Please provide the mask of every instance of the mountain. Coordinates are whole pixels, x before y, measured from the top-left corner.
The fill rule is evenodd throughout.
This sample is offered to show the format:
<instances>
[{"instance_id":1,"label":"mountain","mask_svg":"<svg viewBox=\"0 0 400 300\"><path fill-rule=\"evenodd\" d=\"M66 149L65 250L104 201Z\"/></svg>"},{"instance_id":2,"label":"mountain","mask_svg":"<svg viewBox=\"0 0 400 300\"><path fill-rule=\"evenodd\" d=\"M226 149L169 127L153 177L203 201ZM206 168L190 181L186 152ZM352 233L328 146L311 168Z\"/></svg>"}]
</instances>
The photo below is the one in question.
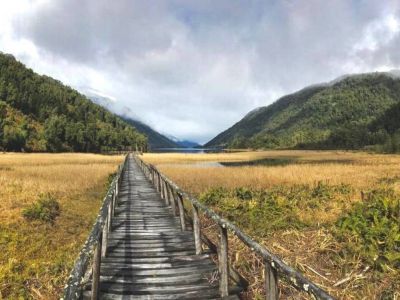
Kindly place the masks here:
<instances>
[{"instance_id":1,"label":"mountain","mask_svg":"<svg viewBox=\"0 0 400 300\"><path fill-rule=\"evenodd\" d=\"M187 140L181 140L174 136L170 135L166 135L169 139L173 141L177 144L179 148L197 148L202 146L198 143L193 141Z\"/></svg>"},{"instance_id":2,"label":"mountain","mask_svg":"<svg viewBox=\"0 0 400 300\"><path fill-rule=\"evenodd\" d=\"M199 143L188 140L179 140L178 143L179 146L183 148L197 148L202 146Z\"/></svg>"},{"instance_id":3,"label":"mountain","mask_svg":"<svg viewBox=\"0 0 400 300\"><path fill-rule=\"evenodd\" d=\"M178 148L182 147L179 144L165 136L154 130L149 126L141 122L127 117L123 117L125 121L133 126L141 133L147 136L150 149L165 148Z\"/></svg>"},{"instance_id":4,"label":"mountain","mask_svg":"<svg viewBox=\"0 0 400 300\"><path fill-rule=\"evenodd\" d=\"M137 131L144 135L148 138L148 145L150 149L167 148L178 148L182 147L179 143L179 141L174 138L170 139L168 135L164 135L156 131L152 128L146 124L140 121L133 119L127 115L131 112L129 108L124 108L128 111L120 116L123 120L137 129ZM115 99L110 98L109 96L103 95L99 92L88 89L84 89L85 91L85 95L89 97L93 102L98 104L108 109L109 110L113 111L114 107Z\"/></svg>"},{"instance_id":5,"label":"mountain","mask_svg":"<svg viewBox=\"0 0 400 300\"><path fill-rule=\"evenodd\" d=\"M343 76L329 83L320 84L308 87L279 99L271 105L253 110L237 123L208 142L205 147L252 148L268 148L273 149L294 148L317 149L360 149L365 147L394 149L398 146L400 151L400 79L396 70L389 73L372 73Z\"/></svg>"},{"instance_id":6,"label":"mountain","mask_svg":"<svg viewBox=\"0 0 400 300\"><path fill-rule=\"evenodd\" d=\"M135 146L146 147L147 139L134 128L119 117L93 102L75 90L50 77L38 75L18 61L11 55L0 53L0 149L8 151L46 151L55 152L66 151L95 152L124 149Z\"/></svg>"},{"instance_id":7,"label":"mountain","mask_svg":"<svg viewBox=\"0 0 400 300\"><path fill-rule=\"evenodd\" d=\"M107 109L107 110L111 110L115 101L116 100L109 97L110 96L103 95L99 92L92 89L84 88L84 95L90 99L93 102Z\"/></svg>"}]
</instances>

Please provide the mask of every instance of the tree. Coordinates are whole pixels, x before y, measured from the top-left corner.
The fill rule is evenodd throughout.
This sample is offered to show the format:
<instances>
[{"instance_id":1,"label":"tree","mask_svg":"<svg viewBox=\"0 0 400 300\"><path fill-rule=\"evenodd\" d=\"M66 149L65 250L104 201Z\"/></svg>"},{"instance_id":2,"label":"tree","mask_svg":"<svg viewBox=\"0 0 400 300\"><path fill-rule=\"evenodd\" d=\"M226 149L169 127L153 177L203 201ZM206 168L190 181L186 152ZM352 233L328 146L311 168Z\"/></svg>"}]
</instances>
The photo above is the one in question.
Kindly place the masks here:
<instances>
[{"instance_id":1,"label":"tree","mask_svg":"<svg viewBox=\"0 0 400 300\"><path fill-rule=\"evenodd\" d=\"M19 151L23 150L23 148L26 142L26 132L25 132L21 129L14 126L6 125L5 125L3 129L3 140L2 144L4 145L5 150L10 151Z\"/></svg>"},{"instance_id":2,"label":"tree","mask_svg":"<svg viewBox=\"0 0 400 300\"><path fill-rule=\"evenodd\" d=\"M49 118L45 123L45 137L47 141L47 150L55 152L63 151L67 150L64 144L65 138L66 118L63 116L58 116L56 115Z\"/></svg>"}]
</instances>

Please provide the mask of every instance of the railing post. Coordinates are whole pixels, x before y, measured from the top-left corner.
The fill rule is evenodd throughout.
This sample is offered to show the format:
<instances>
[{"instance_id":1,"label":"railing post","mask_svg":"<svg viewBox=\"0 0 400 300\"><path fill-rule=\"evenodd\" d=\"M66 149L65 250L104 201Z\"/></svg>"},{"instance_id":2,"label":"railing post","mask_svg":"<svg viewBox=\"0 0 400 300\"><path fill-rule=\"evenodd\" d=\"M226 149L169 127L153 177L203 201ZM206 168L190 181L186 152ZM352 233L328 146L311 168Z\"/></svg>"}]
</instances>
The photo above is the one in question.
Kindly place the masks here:
<instances>
[{"instance_id":1,"label":"railing post","mask_svg":"<svg viewBox=\"0 0 400 300\"><path fill-rule=\"evenodd\" d=\"M115 214L116 200L116 198L115 191L112 191L112 200L113 206L112 215L114 218Z\"/></svg>"},{"instance_id":2,"label":"railing post","mask_svg":"<svg viewBox=\"0 0 400 300\"><path fill-rule=\"evenodd\" d=\"M159 172L157 170L157 176L158 180L157 183L158 191L161 192L161 177Z\"/></svg>"},{"instance_id":3,"label":"railing post","mask_svg":"<svg viewBox=\"0 0 400 300\"><path fill-rule=\"evenodd\" d=\"M101 252L101 256L104 257L107 255L107 248L108 236L109 228L110 216L111 212L110 210L110 206L108 206L107 212L107 216L103 227L102 234L102 239Z\"/></svg>"},{"instance_id":4,"label":"railing post","mask_svg":"<svg viewBox=\"0 0 400 300\"><path fill-rule=\"evenodd\" d=\"M201 236L201 227L200 220L199 216L198 209L195 205L192 204L193 220L193 228L195 243L196 255L198 255L202 253Z\"/></svg>"},{"instance_id":5,"label":"railing post","mask_svg":"<svg viewBox=\"0 0 400 300\"><path fill-rule=\"evenodd\" d=\"M229 295L229 278L228 255L228 234L227 229L221 226L219 226L220 232L220 242L218 262L219 262L220 284L219 282L220 295L221 297L225 297Z\"/></svg>"},{"instance_id":6,"label":"railing post","mask_svg":"<svg viewBox=\"0 0 400 300\"><path fill-rule=\"evenodd\" d=\"M110 203L110 207L109 222L108 231L111 232L112 230L112 220L114 216L114 197L112 197Z\"/></svg>"},{"instance_id":7,"label":"railing post","mask_svg":"<svg viewBox=\"0 0 400 300\"><path fill-rule=\"evenodd\" d=\"M179 214L181 226L182 231L185 231L186 229L185 219L183 203L183 199L182 195L178 194L178 204Z\"/></svg>"},{"instance_id":8,"label":"railing post","mask_svg":"<svg viewBox=\"0 0 400 300\"><path fill-rule=\"evenodd\" d=\"M170 205L169 194L168 195L167 183L164 179L163 181L163 195L165 200L165 204L168 206Z\"/></svg>"},{"instance_id":9,"label":"railing post","mask_svg":"<svg viewBox=\"0 0 400 300\"><path fill-rule=\"evenodd\" d=\"M279 293L278 284L278 275L275 269L272 267L270 262L266 261L264 262L265 266L265 284L266 296L266 300L278 300Z\"/></svg>"},{"instance_id":10,"label":"railing post","mask_svg":"<svg viewBox=\"0 0 400 300\"><path fill-rule=\"evenodd\" d=\"M158 178L157 173L154 169L154 176L155 182L154 180L154 185L157 191L158 191Z\"/></svg>"},{"instance_id":11,"label":"railing post","mask_svg":"<svg viewBox=\"0 0 400 300\"><path fill-rule=\"evenodd\" d=\"M170 199L171 209L172 207L173 215L175 216L177 215L176 208L176 204L174 194L172 187L168 184L167 187Z\"/></svg>"},{"instance_id":12,"label":"railing post","mask_svg":"<svg viewBox=\"0 0 400 300\"><path fill-rule=\"evenodd\" d=\"M100 277L101 254L102 242L102 233L100 233L99 239L97 245L95 249L93 263L92 281L92 285L91 292L92 292L91 297L92 300L97 300L98 298L99 293Z\"/></svg>"},{"instance_id":13,"label":"railing post","mask_svg":"<svg viewBox=\"0 0 400 300\"><path fill-rule=\"evenodd\" d=\"M117 175L118 177L117 176L117 181L115 187L115 192L116 196L118 196L119 190L119 175Z\"/></svg>"},{"instance_id":14,"label":"railing post","mask_svg":"<svg viewBox=\"0 0 400 300\"><path fill-rule=\"evenodd\" d=\"M110 203L109 208L108 221L107 225L109 226L107 228L108 232L111 232L112 225L113 213L113 204L112 197Z\"/></svg>"},{"instance_id":15,"label":"railing post","mask_svg":"<svg viewBox=\"0 0 400 300\"><path fill-rule=\"evenodd\" d=\"M164 180L161 176L160 174L160 184L161 182L160 187L160 192L161 198L165 200L164 187Z\"/></svg>"}]
</instances>

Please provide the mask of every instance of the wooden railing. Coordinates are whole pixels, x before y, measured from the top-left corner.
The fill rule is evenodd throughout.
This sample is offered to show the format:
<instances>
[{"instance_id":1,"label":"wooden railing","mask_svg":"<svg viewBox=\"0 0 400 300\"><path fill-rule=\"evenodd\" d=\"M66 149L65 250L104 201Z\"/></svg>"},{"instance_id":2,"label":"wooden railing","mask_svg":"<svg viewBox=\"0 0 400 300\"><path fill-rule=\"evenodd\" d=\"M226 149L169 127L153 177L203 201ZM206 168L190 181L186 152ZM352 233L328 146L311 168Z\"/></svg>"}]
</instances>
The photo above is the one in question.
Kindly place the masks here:
<instances>
[{"instance_id":1,"label":"wooden railing","mask_svg":"<svg viewBox=\"0 0 400 300\"><path fill-rule=\"evenodd\" d=\"M223 297L228 295L229 278L242 285L246 285L246 280L228 264L228 233L231 232L252 251L260 257L264 263L265 277L265 295L267 300L277 300L279 296L279 280L284 280L290 285L301 291L306 292L316 299L333 300L334 298L315 284L306 278L300 273L289 266L276 256L255 241L232 223L224 219L189 194L180 189L175 183L168 178L152 165L143 161L139 156L135 155L135 159L146 175L161 194L167 205L171 206L173 213L179 215L180 222L182 230L186 230L186 219L192 221L195 244L196 254L201 254L202 250L202 242L204 242L209 248L217 253L218 260L220 295ZM215 245L207 236L202 233L199 215L201 211L218 226L220 238L219 246ZM191 213L186 209L184 205L186 199L191 207Z\"/></svg>"},{"instance_id":2,"label":"wooden railing","mask_svg":"<svg viewBox=\"0 0 400 300\"><path fill-rule=\"evenodd\" d=\"M87 282L90 273L88 269L89 263L92 262L92 270L91 274L92 278L91 299L98 299L100 272L101 258L106 256L108 235L112 228L111 226L121 181L121 176L126 164L128 155L126 156L124 161L118 168L117 173L113 180L105 197L101 208L94 224L91 232L84 245L74 266L64 290L64 294L62 299L81 299L82 288Z\"/></svg>"}]
</instances>

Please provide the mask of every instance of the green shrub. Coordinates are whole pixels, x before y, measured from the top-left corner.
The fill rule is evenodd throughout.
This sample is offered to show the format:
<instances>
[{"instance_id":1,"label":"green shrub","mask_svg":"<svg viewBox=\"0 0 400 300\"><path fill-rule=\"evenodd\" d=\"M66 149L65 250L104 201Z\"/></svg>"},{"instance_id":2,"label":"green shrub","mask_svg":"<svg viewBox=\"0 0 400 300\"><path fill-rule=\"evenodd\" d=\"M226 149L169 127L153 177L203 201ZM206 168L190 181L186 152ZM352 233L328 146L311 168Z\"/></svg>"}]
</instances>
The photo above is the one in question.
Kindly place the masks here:
<instances>
[{"instance_id":1,"label":"green shrub","mask_svg":"<svg viewBox=\"0 0 400 300\"><path fill-rule=\"evenodd\" d=\"M333 191L332 187L325 183L321 181L319 181L316 185L316 186L312 188L311 195L312 198L327 199L332 199L333 195Z\"/></svg>"},{"instance_id":2,"label":"green shrub","mask_svg":"<svg viewBox=\"0 0 400 300\"><path fill-rule=\"evenodd\" d=\"M37 220L50 223L54 223L56 217L60 215L60 206L55 197L50 194L42 194L36 202L32 204L28 207L24 209L22 213L24 217L28 220L32 221L33 220Z\"/></svg>"},{"instance_id":3,"label":"green shrub","mask_svg":"<svg viewBox=\"0 0 400 300\"><path fill-rule=\"evenodd\" d=\"M299 220L294 211L291 204L286 201L281 201L276 194L265 191L257 191L246 188L237 188L232 190L228 190L221 188L215 188L203 193L200 197L200 201L214 209L224 217L235 223L240 227L245 229L250 233L259 236L264 236L275 230L291 228L300 228L305 225Z\"/></svg>"},{"instance_id":4,"label":"green shrub","mask_svg":"<svg viewBox=\"0 0 400 300\"><path fill-rule=\"evenodd\" d=\"M248 200L252 199L253 195L252 191L250 189L243 187L238 187L240 188L236 188L234 192L236 197L243 200Z\"/></svg>"},{"instance_id":5,"label":"green shrub","mask_svg":"<svg viewBox=\"0 0 400 300\"><path fill-rule=\"evenodd\" d=\"M366 201L357 204L352 211L339 219L337 232L339 239L345 240L349 241L345 250L351 254L361 255L366 262L376 267L377 269L382 270L387 266L392 266L396 268L400 268L400 197L391 189L372 190L369 194Z\"/></svg>"},{"instance_id":6,"label":"green shrub","mask_svg":"<svg viewBox=\"0 0 400 300\"><path fill-rule=\"evenodd\" d=\"M245 187L240 187L230 190L219 187L211 189L200 195L200 201L206 205L211 207L228 219L234 222L241 228L246 228L250 232L259 236L264 236L276 230L285 230L291 228L301 229L307 226L315 226L314 222L306 220L300 216L321 209L329 210L332 202L342 201L346 202L353 193L351 186L343 184L339 185L330 185L324 182L319 182L314 185L299 185L287 186L283 185L275 186L268 190L255 190Z\"/></svg>"},{"instance_id":7,"label":"green shrub","mask_svg":"<svg viewBox=\"0 0 400 300\"><path fill-rule=\"evenodd\" d=\"M117 174L117 172L112 172L114 173L110 173L108 176L107 180L105 184L106 191L108 190L115 177Z\"/></svg>"},{"instance_id":8,"label":"green shrub","mask_svg":"<svg viewBox=\"0 0 400 300\"><path fill-rule=\"evenodd\" d=\"M207 191L200 196L200 199L204 204L212 206L216 205L225 197L228 192L227 190L221 187L217 187L219 188L214 188Z\"/></svg>"}]
</instances>

